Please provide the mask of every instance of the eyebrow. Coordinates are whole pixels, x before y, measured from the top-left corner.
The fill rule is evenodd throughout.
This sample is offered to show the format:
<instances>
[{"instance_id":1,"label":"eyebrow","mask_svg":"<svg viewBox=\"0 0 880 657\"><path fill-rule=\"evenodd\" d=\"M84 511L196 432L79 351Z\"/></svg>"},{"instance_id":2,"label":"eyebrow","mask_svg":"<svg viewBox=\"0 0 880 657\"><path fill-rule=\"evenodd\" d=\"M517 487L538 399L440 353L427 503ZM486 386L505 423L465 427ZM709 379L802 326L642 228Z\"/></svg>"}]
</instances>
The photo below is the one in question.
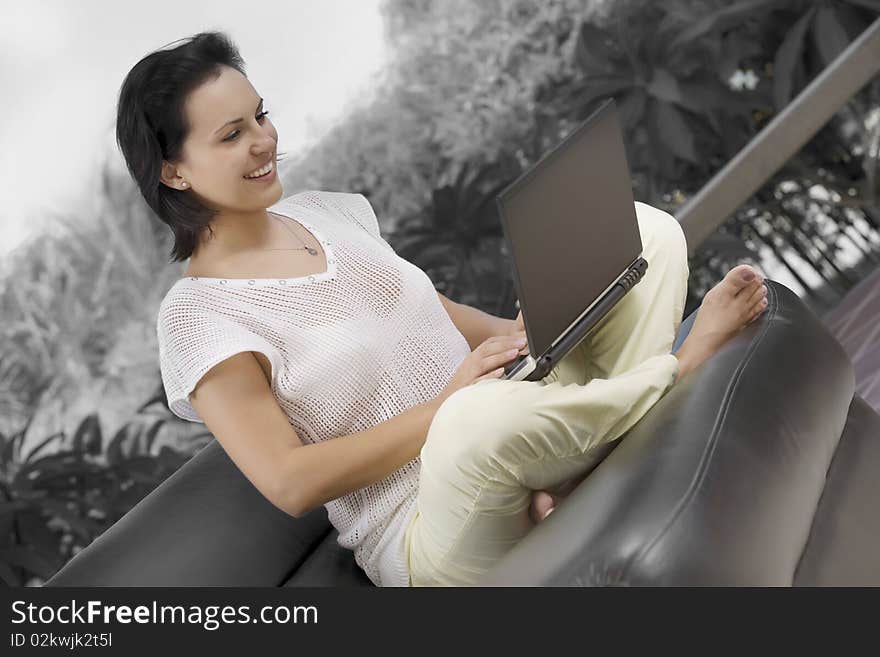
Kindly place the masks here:
<instances>
[{"instance_id":1,"label":"eyebrow","mask_svg":"<svg viewBox=\"0 0 880 657\"><path fill-rule=\"evenodd\" d=\"M228 126L232 124L238 123L244 120L243 118L239 118L228 121L214 132L212 136L216 134ZM263 98L261 97L259 103L257 107L258 112L263 105Z\"/></svg>"}]
</instances>

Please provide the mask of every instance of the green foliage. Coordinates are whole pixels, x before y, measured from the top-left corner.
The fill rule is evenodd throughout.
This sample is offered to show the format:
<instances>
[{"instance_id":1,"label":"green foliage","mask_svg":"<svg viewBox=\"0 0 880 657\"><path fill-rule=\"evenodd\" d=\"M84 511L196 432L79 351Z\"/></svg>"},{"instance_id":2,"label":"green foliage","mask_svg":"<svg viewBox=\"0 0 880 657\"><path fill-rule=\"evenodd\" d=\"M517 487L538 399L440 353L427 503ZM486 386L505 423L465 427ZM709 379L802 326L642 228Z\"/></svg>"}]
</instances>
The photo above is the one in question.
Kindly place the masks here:
<instances>
[{"instance_id":1,"label":"green foliage","mask_svg":"<svg viewBox=\"0 0 880 657\"><path fill-rule=\"evenodd\" d=\"M510 285L510 264L491 205L492 196L555 145L605 98L614 96L620 108L636 198L673 212L753 138L768 121L878 15L880 5L867 0L814 3L804 0L672 0L661 3L624 0L613 2L425 2L394 0L385 4L386 23L397 54L373 104L366 104L327 136L290 175L296 186L356 190L370 197L382 221L384 234L401 255L423 268L439 288L457 300L497 314L512 315L511 294L498 294L498 275ZM692 267L691 307L731 261L759 258L743 239L738 219L711 239ZM863 125L873 103L858 97L850 103L857 121L834 120L824 131L838 144L843 132L855 130L862 145L872 138ZM866 205L876 198L876 158L865 158L861 172L847 178L824 176L823 180L841 187L863 185ZM828 140L816 139L797 158L804 163ZM794 248L798 242L786 233L773 243L779 249ZM770 190L784 180L784 174L767 183Z\"/></svg>"},{"instance_id":2,"label":"green foliage","mask_svg":"<svg viewBox=\"0 0 880 657\"><path fill-rule=\"evenodd\" d=\"M97 198L79 218L72 214L54 217L50 229L10 254L9 276L0 283L0 310L6 321L0 327L0 429L10 434L29 419L38 433L58 430L53 414L77 418L100 406L104 422L116 427L129 417L137 401L153 391L158 373L155 315L160 299L178 275L178 267L168 267L171 234L150 212L125 171L116 171L106 162L98 179Z\"/></svg>"},{"instance_id":3,"label":"green foliage","mask_svg":"<svg viewBox=\"0 0 880 657\"><path fill-rule=\"evenodd\" d=\"M23 586L42 583L54 574L75 554L89 544L181 466L213 436L205 433L182 450L166 445L157 448L157 434L169 419L160 404L162 395L154 397L141 407L138 415L119 429L104 447L97 415L91 414L83 419L70 439L62 432L50 435L25 452L22 447L30 422L14 434L7 436L0 432L0 580L5 586Z\"/></svg>"},{"instance_id":4,"label":"green foliage","mask_svg":"<svg viewBox=\"0 0 880 657\"><path fill-rule=\"evenodd\" d=\"M542 86L569 79L575 72L571 64L571 34L577 17L588 14L593 3L585 0L534 2L474 2L459 0L437 3L406 2L387 2L384 11L395 55L375 96L376 101L356 108L346 121L330 133L290 171L288 181L296 188L336 189L361 192L369 197L383 223L383 232L399 253L425 270L438 287L459 301L498 312L499 284L508 282L509 263L501 249L501 231L491 197L572 127L572 122L556 116L557 111L541 102ZM431 250L419 250L424 235L435 236ZM470 207L475 214L448 216Z\"/></svg>"}]
</instances>

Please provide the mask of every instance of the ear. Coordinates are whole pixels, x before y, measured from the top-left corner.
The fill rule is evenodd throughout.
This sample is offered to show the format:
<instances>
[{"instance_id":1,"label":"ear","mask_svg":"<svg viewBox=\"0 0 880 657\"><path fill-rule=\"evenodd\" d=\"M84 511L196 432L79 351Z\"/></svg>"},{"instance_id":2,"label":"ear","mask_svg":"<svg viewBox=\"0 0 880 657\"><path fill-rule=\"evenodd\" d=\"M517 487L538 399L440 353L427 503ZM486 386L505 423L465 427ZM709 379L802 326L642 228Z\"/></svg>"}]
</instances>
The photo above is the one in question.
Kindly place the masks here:
<instances>
[{"instance_id":1,"label":"ear","mask_svg":"<svg viewBox=\"0 0 880 657\"><path fill-rule=\"evenodd\" d=\"M172 188L180 190L185 190L189 189L189 185L184 185L184 178L178 174L176 167L168 162L163 160L160 176L160 181Z\"/></svg>"}]
</instances>

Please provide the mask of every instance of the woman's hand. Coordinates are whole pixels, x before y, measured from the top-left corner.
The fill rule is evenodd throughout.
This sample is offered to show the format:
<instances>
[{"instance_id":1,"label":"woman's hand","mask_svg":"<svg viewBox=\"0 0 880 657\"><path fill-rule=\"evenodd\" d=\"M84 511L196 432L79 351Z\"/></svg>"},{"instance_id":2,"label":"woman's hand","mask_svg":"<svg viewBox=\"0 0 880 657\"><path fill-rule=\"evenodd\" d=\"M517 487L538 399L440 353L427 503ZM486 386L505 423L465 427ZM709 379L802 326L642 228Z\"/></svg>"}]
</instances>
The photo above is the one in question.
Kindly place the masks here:
<instances>
[{"instance_id":1,"label":"woman's hand","mask_svg":"<svg viewBox=\"0 0 880 657\"><path fill-rule=\"evenodd\" d=\"M526 339L510 333L505 335L492 336L483 342L464 359L450 381L437 398L438 406L457 390L482 380L501 377L506 364L516 359L517 352Z\"/></svg>"},{"instance_id":2,"label":"woman's hand","mask_svg":"<svg viewBox=\"0 0 880 657\"><path fill-rule=\"evenodd\" d=\"M522 311L520 310L515 320L507 320L509 323L509 329L506 334L516 337L520 337L527 340L524 324L522 317ZM519 355L527 355L529 352L529 347L526 341L526 345L519 351Z\"/></svg>"}]
</instances>

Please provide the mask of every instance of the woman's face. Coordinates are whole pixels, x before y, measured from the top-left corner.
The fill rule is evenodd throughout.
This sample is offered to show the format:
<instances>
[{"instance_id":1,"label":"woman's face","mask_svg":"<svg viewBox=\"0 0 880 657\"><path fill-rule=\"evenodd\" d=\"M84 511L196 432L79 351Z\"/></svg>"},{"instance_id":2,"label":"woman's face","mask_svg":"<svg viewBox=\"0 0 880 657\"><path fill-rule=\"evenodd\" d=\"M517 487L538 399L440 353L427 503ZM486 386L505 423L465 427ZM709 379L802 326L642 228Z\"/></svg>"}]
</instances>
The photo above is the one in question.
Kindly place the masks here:
<instances>
[{"instance_id":1,"label":"woman's face","mask_svg":"<svg viewBox=\"0 0 880 657\"><path fill-rule=\"evenodd\" d=\"M220 76L193 91L186 100L184 110L190 125L190 132L184 143L182 160L174 165L163 161L162 181L167 185L194 194L207 207L231 214L246 213L263 210L280 200L283 190L275 170L268 180L249 180L244 177L253 173L268 162L275 168L278 135L273 124L262 112L268 109L261 104L261 99L246 77L233 68L222 66Z\"/></svg>"}]
</instances>

